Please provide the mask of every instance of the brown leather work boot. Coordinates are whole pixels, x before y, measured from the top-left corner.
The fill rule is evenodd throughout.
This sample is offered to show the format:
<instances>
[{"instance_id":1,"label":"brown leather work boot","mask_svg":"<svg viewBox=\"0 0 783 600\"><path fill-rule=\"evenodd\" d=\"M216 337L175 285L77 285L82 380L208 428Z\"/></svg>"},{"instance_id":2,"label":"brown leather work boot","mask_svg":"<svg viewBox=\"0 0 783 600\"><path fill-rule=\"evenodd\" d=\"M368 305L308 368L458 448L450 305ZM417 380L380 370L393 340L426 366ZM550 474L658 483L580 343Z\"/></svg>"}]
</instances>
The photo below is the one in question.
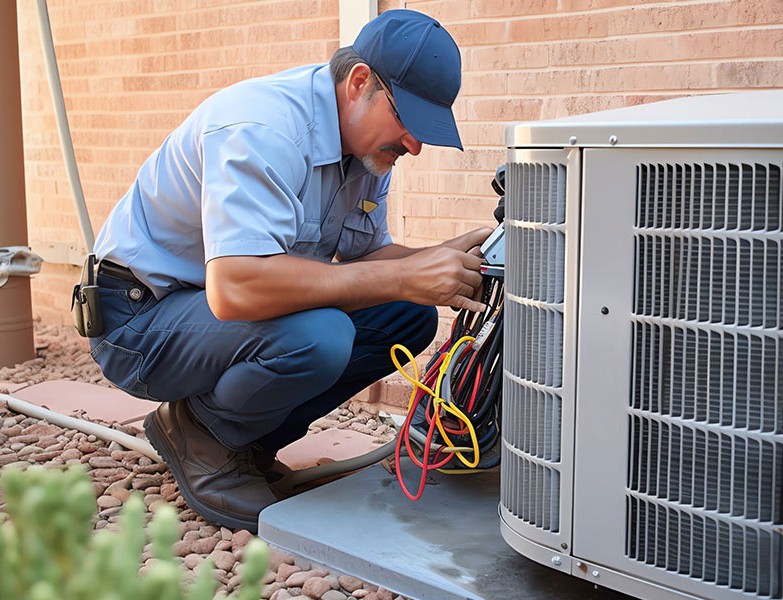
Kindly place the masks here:
<instances>
[{"instance_id":1,"label":"brown leather work boot","mask_svg":"<svg viewBox=\"0 0 783 600\"><path fill-rule=\"evenodd\" d=\"M256 533L258 526L258 514L261 509L277 500L265 478L255 466L249 451L237 452L228 449L216 440L192 415L185 400L174 402L165 402L145 418L144 427L147 438L162 457L172 472L183 496L189 506L209 521L231 528L241 528Z\"/></svg>"}]
</instances>

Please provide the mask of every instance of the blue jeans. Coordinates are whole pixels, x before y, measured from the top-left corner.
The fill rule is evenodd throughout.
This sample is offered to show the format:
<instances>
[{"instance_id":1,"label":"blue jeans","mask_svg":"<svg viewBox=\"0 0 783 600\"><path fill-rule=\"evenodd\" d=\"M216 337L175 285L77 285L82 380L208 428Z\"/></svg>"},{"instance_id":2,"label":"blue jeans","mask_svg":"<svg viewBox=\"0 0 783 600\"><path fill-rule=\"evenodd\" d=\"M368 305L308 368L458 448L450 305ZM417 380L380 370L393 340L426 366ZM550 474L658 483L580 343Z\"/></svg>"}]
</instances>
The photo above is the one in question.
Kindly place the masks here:
<instances>
[{"instance_id":1,"label":"blue jeans","mask_svg":"<svg viewBox=\"0 0 783 600\"><path fill-rule=\"evenodd\" d=\"M180 289L157 301L149 290L131 282L100 274L98 279L105 328L103 337L91 339L92 355L108 380L133 396L159 401L186 400L196 416L222 444L233 450L244 450L255 443L274 451L303 436L312 421L326 414L363 389L394 370L388 351L394 343L401 343L417 355L433 340L437 325L436 308L404 302L395 302L347 313L335 308L318 308L264 321L218 321L209 309L204 289Z\"/></svg>"}]
</instances>

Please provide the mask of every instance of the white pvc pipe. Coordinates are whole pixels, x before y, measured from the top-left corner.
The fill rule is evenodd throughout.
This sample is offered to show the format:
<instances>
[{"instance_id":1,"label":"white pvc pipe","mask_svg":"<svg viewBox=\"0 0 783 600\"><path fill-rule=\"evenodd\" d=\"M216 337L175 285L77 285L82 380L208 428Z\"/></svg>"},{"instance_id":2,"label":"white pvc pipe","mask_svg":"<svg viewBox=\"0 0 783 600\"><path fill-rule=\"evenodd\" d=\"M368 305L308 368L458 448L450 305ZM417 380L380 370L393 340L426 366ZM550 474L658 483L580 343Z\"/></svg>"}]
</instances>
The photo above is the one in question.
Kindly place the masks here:
<instances>
[{"instance_id":1,"label":"white pvc pipe","mask_svg":"<svg viewBox=\"0 0 783 600\"><path fill-rule=\"evenodd\" d=\"M105 426L55 412L6 394L0 394L0 400L5 401L10 409L16 412L47 421L48 423L94 435L104 440L116 442L126 448L137 451L157 462L162 463L164 462L149 442L139 438Z\"/></svg>"},{"instance_id":2,"label":"white pvc pipe","mask_svg":"<svg viewBox=\"0 0 783 600\"><path fill-rule=\"evenodd\" d=\"M86 245L87 254L93 251L95 238L87 209L76 161L64 100L53 40L46 0L37 0L40 33L44 52L45 63L57 121L58 131L69 182L73 195L78 218Z\"/></svg>"}]
</instances>

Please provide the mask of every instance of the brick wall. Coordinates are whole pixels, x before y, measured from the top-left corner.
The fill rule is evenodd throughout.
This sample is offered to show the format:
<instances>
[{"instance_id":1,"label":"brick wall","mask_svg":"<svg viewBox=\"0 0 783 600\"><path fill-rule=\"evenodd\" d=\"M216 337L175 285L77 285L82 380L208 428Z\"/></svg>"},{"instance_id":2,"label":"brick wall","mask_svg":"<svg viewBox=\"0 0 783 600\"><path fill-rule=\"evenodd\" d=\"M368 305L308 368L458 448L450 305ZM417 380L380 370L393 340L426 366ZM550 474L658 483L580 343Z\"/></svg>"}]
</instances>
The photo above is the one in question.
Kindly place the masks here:
<instances>
[{"instance_id":1,"label":"brick wall","mask_svg":"<svg viewBox=\"0 0 783 600\"><path fill-rule=\"evenodd\" d=\"M696 93L783 86L783 2L772 0L378 0L380 11L406 6L433 15L451 31L463 51L463 88L455 107L466 152L426 147L419 157L399 160L391 200L390 224L399 242L423 246L491 221L495 200L489 184L496 167L504 161L503 130L508 122L558 117ZM141 161L201 99L228 83L302 63L326 61L338 44L338 0L50 0L50 15L79 167L95 230L130 183ZM37 28L34 2L18 2L30 240L34 246L81 247L80 234L61 157ZM77 268L49 263L33 282L35 314L45 322L65 322L69 287L77 276ZM444 328L453 314L443 311Z\"/></svg>"}]
</instances>

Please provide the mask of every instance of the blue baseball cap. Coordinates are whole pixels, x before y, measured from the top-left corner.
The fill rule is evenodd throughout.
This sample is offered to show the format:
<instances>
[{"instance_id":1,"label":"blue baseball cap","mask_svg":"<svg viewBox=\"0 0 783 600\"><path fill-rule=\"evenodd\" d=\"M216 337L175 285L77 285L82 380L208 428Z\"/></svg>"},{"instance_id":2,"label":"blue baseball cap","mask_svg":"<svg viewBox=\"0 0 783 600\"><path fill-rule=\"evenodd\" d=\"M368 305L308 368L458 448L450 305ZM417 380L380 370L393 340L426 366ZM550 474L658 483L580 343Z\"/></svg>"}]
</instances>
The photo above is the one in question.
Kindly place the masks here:
<instances>
[{"instance_id":1,"label":"blue baseball cap","mask_svg":"<svg viewBox=\"0 0 783 600\"><path fill-rule=\"evenodd\" d=\"M381 78L390 88L403 125L420 142L432 145L453 147L463 149L451 107L459 91L461 83L461 59L458 47L451 36L435 19L413 10L397 9L386 11L365 25L357 36L352 48Z\"/></svg>"}]
</instances>

